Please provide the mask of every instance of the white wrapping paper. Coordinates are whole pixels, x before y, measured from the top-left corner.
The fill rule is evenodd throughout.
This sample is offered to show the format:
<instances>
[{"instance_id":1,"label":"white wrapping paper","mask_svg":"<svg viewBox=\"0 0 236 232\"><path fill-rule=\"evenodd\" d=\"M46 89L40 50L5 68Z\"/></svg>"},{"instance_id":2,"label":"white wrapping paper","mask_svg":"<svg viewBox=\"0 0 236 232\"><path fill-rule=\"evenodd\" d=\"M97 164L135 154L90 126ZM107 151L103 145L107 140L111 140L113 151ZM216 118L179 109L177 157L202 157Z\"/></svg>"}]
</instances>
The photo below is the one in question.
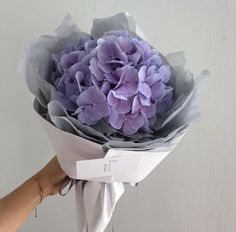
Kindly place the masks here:
<instances>
[{"instance_id":1,"label":"white wrapping paper","mask_svg":"<svg viewBox=\"0 0 236 232\"><path fill-rule=\"evenodd\" d=\"M69 177L73 179L77 179L88 180L82 189L82 183L80 182L76 184L75 189L78 215L79 231L85 232L89 231L94 232L99 232L104 231L111 218L117 202L124 192L124 187L122 183L137 183L144 179L175 147L183 136L181 135L167 148L160 148L147 151L128 151L120 149L109 149L107 153L104 153L103 146L77 136L58 129L40 116L43 125L49 137L51 143L57 155L60 164L62 168Z\"/></svg>"},{"instance_id":2,"label":"white wrapping paper","mask_svg":"<svg viewBox=\"0 0 236 232\"><path fill-rule=\"evenodd\" d=\"M121 149L116 149L110 148L106 153L101 145L93 142L72 134L70 134L57 128L41 117L40 118L46 130L52 145L58 158L60 165L70 178L75 179L79 179L97 182L113 183L114 182L137 183L144 179L175 147L183 136L183 134L177 138L167 147L162 147L146 151L133 151Z\"/></svg>"}]
</instances>

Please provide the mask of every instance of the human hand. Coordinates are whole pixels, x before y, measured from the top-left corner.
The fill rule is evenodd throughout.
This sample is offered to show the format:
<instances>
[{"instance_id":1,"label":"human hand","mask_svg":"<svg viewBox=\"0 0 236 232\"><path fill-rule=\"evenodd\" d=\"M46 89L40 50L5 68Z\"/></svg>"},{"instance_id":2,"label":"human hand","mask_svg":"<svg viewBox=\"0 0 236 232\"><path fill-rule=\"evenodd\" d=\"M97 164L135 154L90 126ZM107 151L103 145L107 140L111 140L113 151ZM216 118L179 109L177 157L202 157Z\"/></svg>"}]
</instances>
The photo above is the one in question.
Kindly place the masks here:
<instances>
[{"instance_id":1,"label":"human hand","mask_svg":"<svg viewBox=\"0 0 236 232\"><path fill-rule=\"evenodd\" d=\"M43 190L43 198L47 197L47 196L56 194L59 192L61 185L65 180L67 177L67 176L61 168L58 161L56 156L49 161L49 163L36 174L36 177L39 183Z\"/></svg>"}]
</instances>

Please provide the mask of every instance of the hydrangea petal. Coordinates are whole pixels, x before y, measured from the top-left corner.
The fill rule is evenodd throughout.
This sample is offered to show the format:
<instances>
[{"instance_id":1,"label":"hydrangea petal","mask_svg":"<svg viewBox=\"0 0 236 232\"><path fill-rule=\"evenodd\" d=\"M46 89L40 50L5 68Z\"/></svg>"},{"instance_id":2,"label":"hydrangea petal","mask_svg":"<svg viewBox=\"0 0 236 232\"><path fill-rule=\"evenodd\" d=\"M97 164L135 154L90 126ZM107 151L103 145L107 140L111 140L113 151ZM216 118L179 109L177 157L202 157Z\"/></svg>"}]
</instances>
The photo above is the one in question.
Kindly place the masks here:
<instances>
[{"instance_id":1,"label":"hydrangea petal","mask_svg":"<svg viewBox=\"0 0 236 232\"><path fill-rule=\"evenodd\" d=\"M147 75L146 82L149 86L151 86L157 82L159 82L162 78L160 74L156 72L157 73L153 73L148 76Z\"/></svg>"},{"instance_id":2,"label":"hydrangea petal","mask_svg":"<svg viewBox=\"0 0 236 232\"><path fill-rule=\"evenodd\" d=\"M63 68L68 68L79 61L78 60L79 52L77 51L73 51L75 52L72 52L68 54L64 54L61 58L61 64Z\"/></svg>"},{"instance_id":3,"label":"hydrangea petal","mask_svg":"<svg viewBox=\"0 0 236 232\"><path fill-rule=\"evenodd\" d=\"M135 129L130 126L129 121L125 121L123 126L122 129L123 133L127 135L131 135L135 134L138 130L136 127Z\"/></svg>"},{"instance_id":4,"label":"hydrangea petal","mask_svg":"<svg viewBox=\"0 0 236 232\"><path fill-rule=\"evenodd\" d=\"M141 57L141 53L138 51L135 52L135 53L128 55L128 61L130 61L136 65L137 65L137 64L139 61Z\"/></svg>"},{"instance_id":5,"label":"hydrangea petal","mask_svg":"<svg viewBox=\"0 0 236 232\"><path fill-rule=\"evenodd\" d=\"M139 113L137 117L132 119L131 120L130 118L126 120L128 121L131 128L133 129L137 129L137 130L143 126L144 124L144 120L143 116Z\"/></svg>"},{"instance_id":6,"label":"hydrangea petal","mask_svg":"<svg viewBox=\"0 0 236 232\"><path fill-rule=\"evenodd\" d=\"M144 82L146 78L147 66L141 66L141 67L138 73L139 81Z\"/></svg>"},{"instance_id":7,"label":"hydrangea petal","mask_svg":"<svg viewBox=\"0 0 236 232\"><path fill-rule=\"evenodd\" d=\"M142 110L145 114L147 118L151 118L152 117L157 113L156 110L156 105L154 104L149 105L151 106L146 106L142 107Z\"/></svg>"},{"instance_id":8,"label":"hydrangea petal","mask_svg":"<svg viewBox=\"0 0 236 232\"><path fill-rule=\"evenodd\" d=\"M116 110L118 114L123 114L127 113L131 110L131 106L129 102L125 100L120 100L122 99L118 100L117 104L116 105Z\"/></svg>"},{"instance_id":9,"label":"hydrangea petal","mask_svg":"<svg viewBox=\"0 0 236 232\"><path fill-rule=\"evenodd\" d=\"M139 83L138 88L141 93L147 98L150 98L152 94L151 90L148 84L146 83Z\"/></svg>"},{"instance_id":10,"label":"hydrangea petal","mask_svg":"<svg viewBox=\"0 0 236 232\"><path fill-rule=\"evenodd\" d=\"M163 96L165 92L165 86L166 88L165 84L162 83L162 82L158 82L154 84L151 88L152 93L151 98L153 100L157 100Z\"/></svg>"},{"instance_id":11,"label":"hydrangea petal","mask_svg":"<svg viewBox=\"0 0 236 232\"><path fill-rule=\"evenodd\" d=\"M91 73L98 79L96 80L102 81L104 78L104 73L100 70L98 66L97 61L94 57L92 60L91 58L89 69L90 67Z\"/></svg>"},{"instance_id":12,"label":"hydrangea petal","mask_svg":"<svg viewBox=\"0 0 236 232\"><path fill-rule=\"evenodd\" d=\"M71 97L73 95L78 95L79 91L77 84L77 82L75 78L68 78L65 82L65 95L69 97Z\"/></svg>"},{"instance_id":13,"label":"hydrangea petal","mask_svg":"<svg viewBox=\"0 0 236 232\"><path fill-rule=\"evenodd\" d=\"M108 94L107 99L107 100L109 104L110 105L114 107L115 107L118 101L118 99L114 97L113 93L112 92L111 90Z\"/></svg>"},{"instance_id":14,"label":"hydrangea petal","mask_svg":"<svg viewBox=\"0 0 236 232\"><path fill-rule=\"evenodd\" d=\"M115 128L115 129L119 129L118 130L122 128L124 122L125 116L123 115L118 115L117 120L113 121L115 120L110 120L110 122L111 126Z\"/></svg>"},{"instance_id":15,"label":"hydrangea petal","mask_svg":"<svg viewBox=\"0 0 236 232\"><path fill-rule=\"evenodd\" d=\"M167 83L170 79L171 74L170 69L168 65L163 65L159 68L159 72L162 77L162 81L165 83Z\"/></svg>"},{"instance_id":16,"label":"hydrangea petal","mask_svg":"<svg viewBox=\"0 0 236 232\"><path fill-rule=\"evenodd\" d=\"M81 112L77 117L80 122L84 124L90 125L94 125L98 122L96 121L92 121L88 118L87 118L85 113L83 112Z\"/></svg>"},{"instance_id":17,"label":"hydrangea petal","mask_svg":"<svg viewBox=\"0 0 236 232\"><path fill-rule=\"evenodd\" d=\"M127 96L126 96L122 94L118 94L117 91L111 90L113 91L111 91L114 97L118 99L127 100L128 99Z\"/></svg>"},{"instance_id":18,"label":"hydrangea petal","mask_svg":"<svg viewBox=\"0 0 236 232\"><path fill-rule=\"evenodd\" d=\"M142 106L150 106L151 103L150 98L148 98L142 94L140 92L139 94L139 98Z\"/></svg>"},{"instance_id":19,"label":"hydrangea petal","mask_svg":"<svg viewBox=\"0 0 236 232\"><path fill-rule=\"evenodd\" d=\"M110 112L110 109L107 103L108 102L104 102L102 103L98 103L94 105L94 110L96 113L97 114L100 116L100 119L104 117L105 117L109 116Z\"/></svg>"},{"instance_id":20,"label":"hydrangea petal","mask_svg":"<svg viewBox=\"0 0 236 232\"><path fill-rule=\"evenodd\" d=\"M92 121L96 121L102 118L101 117L100 115L97 111L96 107L94 107L90 105L86 106L84 108L84 113L86 116L86 117Z\"/></svg>"},{"instance_id":21,"label":"hydrangea petal","mask_svg":"<svg viewBox=\"0 0 236 232\"><path fill-rule=\"evenodd\" d=\"M100 91L99 90L97 87L93 86L90 87L86 90L88 94L88 96L92 99L93 103L98 103L107 101L106 100L106 98L104 94Z\"/></svg>"},{"instance_id":22,"label":"hydrangea petal","mask_svg":"<svg viewBox=\"0 0 236 232\"><path fill-rule=\"evenodd\" d=\"M77 101L78 106L85 105L91 105L95 103L104 102L106 99L105 95L94 86L91 86L86 90L81 93L78 98Z\"/></svg>"},{"instance_id":23,"label":"hydrangea petal","mask_svg":"<svg viewBox=\"0 0 236 232\"><path fill-rule=\"evenodd\" d=\"M106 95L108 94L111 88L111 86L109 82L104 82L102 85L100 90Z\"/></svg>"},{"instance_id":24,"label":"hydrangea petal","mask_svg":"<svg viewBox=\"0 0 236 232\"><path fill-rule=\"evenodd\" d=\"M118 118L118 114L116 110L112 107L110 108L110 112L111 110L108 120L110 124L114 124L117 120Z\"/></svg>"},{"instance_id":25,"label":"hydrangea petal","mask_svg":"<svg viewBox=\"0 0 236 232\"><path fill-rule=\"evenodd\" d=\"M138 111L139 109L140 111L141 106L142 108L141 103L139 97L139 95L136 95L133 100L132 109L132 113L134 113Z\"/></svg>"}]
</instances>

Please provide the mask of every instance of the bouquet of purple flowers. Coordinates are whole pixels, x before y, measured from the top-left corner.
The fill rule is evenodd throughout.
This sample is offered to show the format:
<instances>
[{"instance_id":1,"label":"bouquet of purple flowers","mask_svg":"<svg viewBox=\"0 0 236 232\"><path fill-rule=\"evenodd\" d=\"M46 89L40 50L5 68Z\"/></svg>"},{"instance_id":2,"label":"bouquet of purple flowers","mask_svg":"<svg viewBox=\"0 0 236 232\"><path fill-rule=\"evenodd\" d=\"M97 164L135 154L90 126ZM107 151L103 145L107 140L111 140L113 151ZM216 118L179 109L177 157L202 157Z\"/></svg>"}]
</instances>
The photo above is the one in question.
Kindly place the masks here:
<instances>
[{"instance_id":1,"label":"bouquet of purple flowers","mask_svg":"<svg viewBox=\"0 0 236 232\"><path fill-rule=\"evenodd\" d=\"M81 180L76 182L76 190L79 215L79 222L83 232L87 231L96 232L104 230L110 219L116 203L123 192L123 183L137 183L147 176L176 145L192 121L199 117L199 113L196 100L197 89L199 81L209 73L205 70L196 79L185 67L185 60L183 51L164 56L149 44L138 31L139 30L132 16L126 13L122 13L112 17L95 20L90 34L81 32L73 22L70 16L65 17L63 22L52 35L42 36L26 49L27 55L21 64L19 70L25 78L30 91L35 95L34 107L42 120L63 169L72 179Z\"/></svg>"},{"instance_id":2,"label":"bouquet of purple flowers","mask_svg":"<svg viewBox=\"0 0 236 232\"><path fill-rule=\"evenodd\" d=\"M50 81L56 87L58 100L71 115L78 119L80 123L90 126L96 125L101 119L106 127L111 127L118 136L119 134L127 140L137 133L143 136L152 134L159 129L155 122L162 117L165 112L169 110L172 104L173 88L171 82L171 74L170 67L166 61L157 50L153 49L147 42L125 30L114 30L105 33L101 38L95 38L89 35L84 36L78 41L67 44L64 50L57 53L53 53L54 69Z\"/></svg>"}]
</instances>

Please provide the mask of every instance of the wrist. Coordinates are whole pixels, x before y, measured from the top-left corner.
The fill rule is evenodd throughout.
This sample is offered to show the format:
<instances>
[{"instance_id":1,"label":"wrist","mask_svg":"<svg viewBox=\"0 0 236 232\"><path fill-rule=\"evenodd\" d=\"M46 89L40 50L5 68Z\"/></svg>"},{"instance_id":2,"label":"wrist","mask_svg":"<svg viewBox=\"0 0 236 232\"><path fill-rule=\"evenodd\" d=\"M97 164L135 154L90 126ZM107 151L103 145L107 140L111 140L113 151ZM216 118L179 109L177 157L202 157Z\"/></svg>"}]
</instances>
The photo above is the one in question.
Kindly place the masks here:
<instances>
[{"instance_id":1,"label":"wrist","mask_svg":"<svg viewBox=\"0 0 236 232\"><path fill-rule=\"evenodd\" d=\"M42 188L44 193L43 195L43 199L51 195L57 194L58 193L61 186L66 177L66 175L65 173L60 171L61 172L51 173L44 169L43 169L36 174L36 175L40 184Z\"/></svg>"},{"instance_id":2,"label":"wrist","mask_svg":"<svg viewBox=\"0 0 236 232\"><path fill-rule=\"evenodd\" d=\"M41 199L40 200L40 204L41 202L41 201L50 195L51 195L52 189L52 184L48 180L43 174L43 173L38 172L37 174L33 176L33 178L37 183L38 187L39 195Z\"/></svg>"},{"instance_id":3,"label":"wrist","mask_svg":"<svg viewBox=\"0 0 236 232\"><path fill-rule=\"evenodd\" d=\"M62 184L66 177L66 175L64 171L61 168L58 162L56 157L54 157L47 165L36 174L38 180L42 188L44 193L43 195L43 199L48 196L51 195L57 194Z\"/></svg>"}]
</instances>

